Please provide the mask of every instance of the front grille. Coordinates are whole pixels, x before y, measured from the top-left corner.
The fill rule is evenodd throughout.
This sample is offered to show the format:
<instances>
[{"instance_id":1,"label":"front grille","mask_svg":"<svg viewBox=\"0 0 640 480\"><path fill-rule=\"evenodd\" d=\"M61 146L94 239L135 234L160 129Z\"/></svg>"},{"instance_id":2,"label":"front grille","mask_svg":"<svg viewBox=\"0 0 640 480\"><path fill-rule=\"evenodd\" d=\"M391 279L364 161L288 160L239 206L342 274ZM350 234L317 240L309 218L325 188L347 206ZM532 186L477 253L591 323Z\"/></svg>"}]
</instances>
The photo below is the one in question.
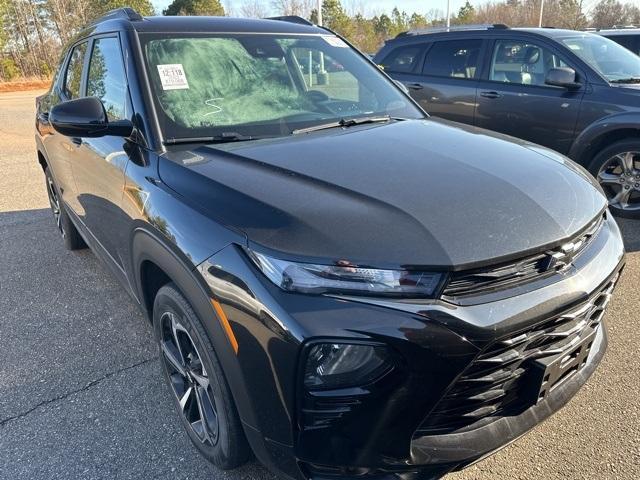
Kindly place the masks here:
<instances>
[{"instance_id":1,"label":"front grille","mask_svg":"<svg viewBox=\"0 0 640 480\"><path fill-rule=\"evenodd\" d=\"M564 268L585 250L601 229L606 214L602 214L595 220L581 233L570 241L555 249L510 262L485 268L453 273L443 292L443 296L451 298L477 295L512 288L526 283L553 275Z\"/></svg>"},{"instance_id":2,"label":"front grille","mask_svg":"<svg viewBox=\"0 0 640 480\"><path fill-rule=\"evenodd\" d=\"M484 349L469 366L418 429L415 436L441 434L472 428L480 421L488 422L494 417L516 415L543 399L550 392L570 378L586 364L588 354L619 274L616 274L612 279L586 302L560 315L526 330L494 342ZM567 367L557 377L543 367L553 362L560 365L567 362Z\"/></svg>"}]
</instances>

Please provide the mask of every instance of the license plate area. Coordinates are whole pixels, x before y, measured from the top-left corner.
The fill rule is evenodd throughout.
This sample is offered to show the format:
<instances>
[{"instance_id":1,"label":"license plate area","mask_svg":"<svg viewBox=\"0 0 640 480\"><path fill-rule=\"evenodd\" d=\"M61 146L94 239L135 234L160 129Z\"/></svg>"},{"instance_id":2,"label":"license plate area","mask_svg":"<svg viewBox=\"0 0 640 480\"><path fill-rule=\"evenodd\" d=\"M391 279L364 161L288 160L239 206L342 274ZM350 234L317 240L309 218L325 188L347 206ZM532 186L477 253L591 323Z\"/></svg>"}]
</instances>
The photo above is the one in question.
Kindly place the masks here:
<instances>
[{"instance_id":1,"label":"license plate area","mask_svg":"<svg viewBox=\"0 0 640 480\"><path fill-rule=\"evenodd\" d=\"M543 400L553 391L571 378L585 366L597 332L596 328L577 345L570 348L565 352L549 357L533 360L529 366L529 370L531 390L531 399L534 404Z\"/></svg>"}]
</instances>

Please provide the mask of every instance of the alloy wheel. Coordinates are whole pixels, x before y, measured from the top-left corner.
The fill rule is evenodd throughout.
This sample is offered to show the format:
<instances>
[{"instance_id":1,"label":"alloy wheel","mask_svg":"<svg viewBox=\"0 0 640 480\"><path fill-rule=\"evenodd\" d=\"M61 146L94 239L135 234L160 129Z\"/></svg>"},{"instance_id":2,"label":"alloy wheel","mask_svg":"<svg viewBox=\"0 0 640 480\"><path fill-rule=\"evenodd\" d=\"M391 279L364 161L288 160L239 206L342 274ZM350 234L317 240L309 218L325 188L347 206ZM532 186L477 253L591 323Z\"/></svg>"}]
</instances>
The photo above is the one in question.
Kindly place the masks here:
<instances>
[{"instance_id":1,"label":"alloy wheel","mask_svg":"<svg viewBox=\"0 0 640 480\"><path fill-rule=\"evenodd\" d=\"M613 156L603 163L598 172L597 179L603 188L607 196L610 207L628 211L635 211L640 210L640 152L623 152Z\"/></svg>"},{"instance_id":2,"label":"alloy wheel","mask_svg":"<svg viewBox=\"0 0 640 480\"><path fill-rule=\"evenodd\" d=\"M65 237L65 233L62 221L62 215L60 202L57 193L55 186L52 179L47 175L47 191L51 209L58 228L63 238Z\"/></svg>"},{"instance_id":3,"label":"alloy wheel","mask_svg":"<svg viewBox=\"0 0 640 480\"><path fill-rule=\"evenodd\" d=\"M184 418L199 441L206 445L216 445L220 431L215 399L206 369L191 336L181 322L178 316L172 312L165 312L161 317L161 336L160 341L163 363L170 381L172 390L178 401L180 413Z\"/></svg>"}]
</instances>

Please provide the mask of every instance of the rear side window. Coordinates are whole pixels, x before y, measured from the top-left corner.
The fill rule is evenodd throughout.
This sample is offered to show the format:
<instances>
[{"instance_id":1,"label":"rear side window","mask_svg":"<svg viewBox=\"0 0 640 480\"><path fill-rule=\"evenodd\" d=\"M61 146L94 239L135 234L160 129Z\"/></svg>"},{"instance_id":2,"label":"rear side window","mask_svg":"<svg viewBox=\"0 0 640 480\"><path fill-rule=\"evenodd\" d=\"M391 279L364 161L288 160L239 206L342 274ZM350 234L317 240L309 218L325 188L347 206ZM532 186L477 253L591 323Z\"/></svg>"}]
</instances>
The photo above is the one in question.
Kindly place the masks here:
<instances>
[{"instance_id":1,"label":"rear side window","mask_svg":"<svg viewBox=\"0 0 640 480\"><path fill-rule=\"evenodd\" d=\"M418 62L422 48L420 45L409 45L394 49L381 63L381 64L387 72L405 73L413 71L414 68Z\"/></svg>"},{"instance_id":2,"label":"rear side window","mask_svg":"<svg viewBox=\"0 0 640 480\"><path fill-rule=\"evenodd\" d=\"M84 59L87 48L87 42L84 42L74 47L65 73L64 90L65 96L69 99L74 99L80 97L80 91Z\"/></svg>"},{"instance_id":3,"label":"rear side window","mask_svg":"<svg viewBox=\"0 0 640 480\"><path fill-rule=\"evenodd\" d=\"M436 42L427 54L423 69L423 74L444 77L472 79L477 77L479 73L478 65L480 52L482 44L482 40L478 39L469 39L467 40L461 40Z\"/></svg>"},{"instance_id":4,"label":"rear side window","mask_svg":"<svg viewBox=\"0 0 640 480\"><path fill-rule=\"evenodd\" d=\"M99 98L104 105L109 121L126 119L127 87L120 46L118 39L114 37L98 38L94 43L90 60L87 84L87 96L94 96Z\"/></svg>"}]
</instances>

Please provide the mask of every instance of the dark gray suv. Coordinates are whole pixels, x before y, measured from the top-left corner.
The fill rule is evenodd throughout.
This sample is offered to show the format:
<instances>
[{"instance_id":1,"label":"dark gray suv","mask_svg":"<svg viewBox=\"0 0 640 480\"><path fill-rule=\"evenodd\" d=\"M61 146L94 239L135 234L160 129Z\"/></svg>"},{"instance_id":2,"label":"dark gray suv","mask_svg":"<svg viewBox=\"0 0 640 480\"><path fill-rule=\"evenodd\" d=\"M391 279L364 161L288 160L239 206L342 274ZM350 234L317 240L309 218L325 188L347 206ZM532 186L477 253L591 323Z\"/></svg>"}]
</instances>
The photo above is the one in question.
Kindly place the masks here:
<instances>
[{"instance_id":1,"label":"dark gray suv","mask_svg":"<svg viewBox=\"0 0 640 480\"><path fill-rule=\"evenodd\" d=\"M591 33L544 28L538 29L511 29L501 24L449 31L425 30L407 32L387 42L374 59L387 73L407 87L416 101L430 114L447 119L474 125L517 137L555 149L586 167L598 180L608 197L611 210L618 215L640 218L640 58L611 40Z\"/></svg>"}]
</instances>

